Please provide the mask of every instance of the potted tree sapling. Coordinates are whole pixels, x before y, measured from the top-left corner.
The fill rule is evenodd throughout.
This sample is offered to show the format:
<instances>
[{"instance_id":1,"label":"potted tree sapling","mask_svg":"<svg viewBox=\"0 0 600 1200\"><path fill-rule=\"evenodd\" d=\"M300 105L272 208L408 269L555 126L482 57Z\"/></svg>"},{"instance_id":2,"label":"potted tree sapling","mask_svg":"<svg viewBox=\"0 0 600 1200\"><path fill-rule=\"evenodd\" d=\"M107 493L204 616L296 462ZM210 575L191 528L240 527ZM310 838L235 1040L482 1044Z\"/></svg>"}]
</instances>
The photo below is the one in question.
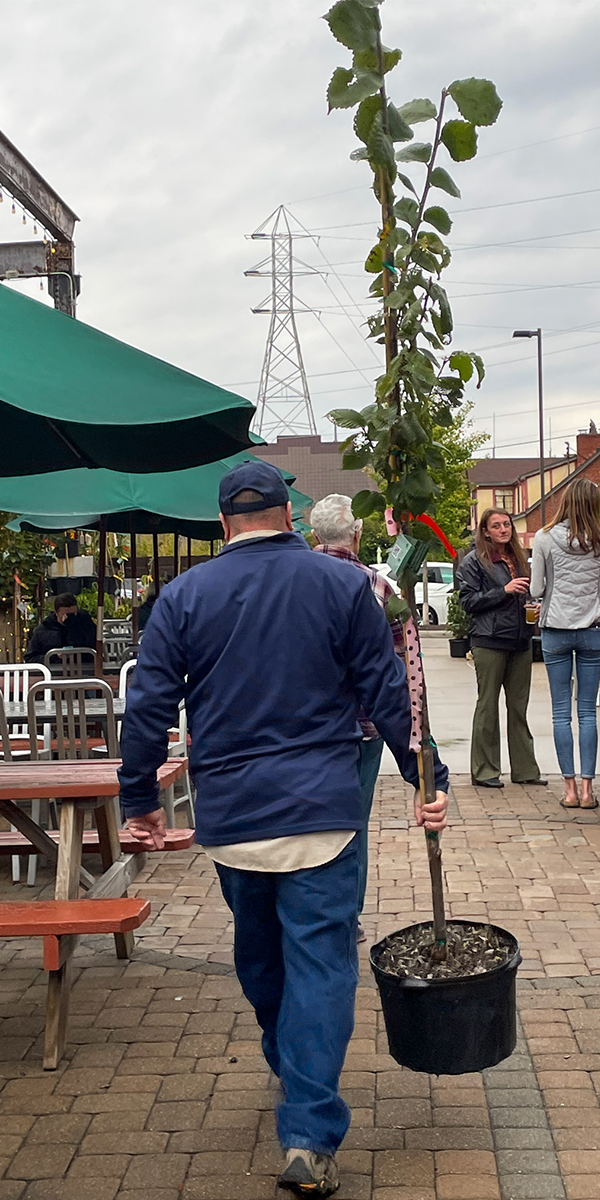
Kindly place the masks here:
<instances>
[{"instance_id":1,"label":"potted tree sapling","mask_svg":"<svg viewBox=\"0 0 600 1200\"><path fill-rule=\"evenodd\" d=\"M341 448L344 468L368 468L379 489L359 491L352 503L357 518L388 510L400 532L393 551L399 583L413 612L417 543L410 547L413 517L436 513L436 502L444 487L445 457L434 431L451 427L471 378L481 385L485 369L478 353L451 348L453 323L448 295L439 281L452 256L444 238L451 233L452 218L441 202L445 193L457 201L462 194L443 161L465 162L476 156L479 130L496 122L502 104L491 81L474 78L457 80L442 88L438 103L420 97L397 106L388 98L387 79L402 54L381 44L380 0L339 0L325 16L334 38L352 53L352 63L334 70L327 92L329 110L352 109L358 145L350 157L370 167L374 194L381 208L380 232L364 266L371 278L370 295L380 302L368 320L369 336L385 348L385 371L377 381L373 402L359 411L341 409L329 414L336 425L350 432ZM371 963L380 991L391 1055L404 1066L438 1075L481 1071L511 1054L516 1042L515 981L521 954L512 934L483 922L446 921L439 834L426 832L432 891L433 921L413 925L383 939L371 951ZM435 801L433 749L425 688L422 697L419 770L423 803ZM426 126L430 140L416 141L413 132L415 126Z\"/></svg>"},{"instance_id":2,"label":"potted tree sapling","mask_svg":"<svg viewBox=\"0 0 600 1200\"><path fill-rule=\"evenodd\" d=\"M458 591L453 591L449 597L447 609L447 626L450 633L449 646L451 658L466 658L470 645L470 631L472 623L472 618L465 610L460 602Z\"/></svg>"}]
</instances>

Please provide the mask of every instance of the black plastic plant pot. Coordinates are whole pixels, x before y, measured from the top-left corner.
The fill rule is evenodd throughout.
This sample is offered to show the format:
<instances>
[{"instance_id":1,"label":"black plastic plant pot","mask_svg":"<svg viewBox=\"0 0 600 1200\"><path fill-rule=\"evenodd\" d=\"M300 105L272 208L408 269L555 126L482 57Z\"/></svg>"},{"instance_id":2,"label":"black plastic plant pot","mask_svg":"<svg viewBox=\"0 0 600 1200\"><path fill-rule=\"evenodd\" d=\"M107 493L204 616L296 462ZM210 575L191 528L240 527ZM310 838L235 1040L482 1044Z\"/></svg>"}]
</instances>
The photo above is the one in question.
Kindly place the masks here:
<instances>
[{"instance_id":1,"label":"black plastic plant pot","mask_svg":"<svg viewBox=\"0 0 600 1200\"><path fill-rule=\"evenodd\" d=\"M490 928L508 940L511 948L508 962L479 975L429 980L396 976L381 969L376 961L390 938L385 938L371 949L370 960L380 993L391 1056L400 1064L412 1070L437 1075L455 1075L482 1071L510 1056L516 1046L516 975L521 959L518 942L505 930L478 922L452 920L453 923L480 929ZM409 927L413 930L432 930L431 921Z\"/></svg>"},{"instance_id":2,"label":"black plastic plant pot","mask_svg":"<svg viewBox=\"0 0 600 1200\"><path fill-rule=\"evenodd\" d=\"M470 647L470 640L467 636L463 638L450 638L449 640L450 656L456 658L465 658Z\"/></svg>"}]
</instances>

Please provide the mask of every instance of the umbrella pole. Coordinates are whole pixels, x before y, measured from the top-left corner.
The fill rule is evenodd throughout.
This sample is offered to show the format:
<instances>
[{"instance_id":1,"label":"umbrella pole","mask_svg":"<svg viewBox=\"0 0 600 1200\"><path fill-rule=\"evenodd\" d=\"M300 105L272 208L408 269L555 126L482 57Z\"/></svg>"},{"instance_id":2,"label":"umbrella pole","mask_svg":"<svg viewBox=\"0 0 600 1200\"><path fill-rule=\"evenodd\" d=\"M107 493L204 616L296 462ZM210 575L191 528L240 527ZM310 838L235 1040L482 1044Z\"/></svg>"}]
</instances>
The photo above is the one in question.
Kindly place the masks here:
<instances>
[{"instance_id":1,"label":"umbrella pole","mask_svg":"<svg viewBox=\"0 0 600 1200\"><path fill-rule=\"evenodd\" d=\"M191 537L187 537L187 569L189 570L192 565L192 541Z\"/></svg>"},{"instance_id":2,"label":"umbrella pole","mask_svg":"<svg viewBox=\"0 0 600 1200\"><path fill-rule=\"evenodd\" d=\"M133 645L138 645L138 605L137 582L137 549L136 534L130 527L131 555L132 602L131 618L132 628L132 641Z\"/></svg>"},{"instance_id":3,"label":"umbrella pole","mask_svg":"<svg viewBox=\"0 0 600 1200\"><path fill-rule=\"evenodd\" d=\"M154 580L155 594L158 599L160 592L159 563L158 534L153 532L152 536L153 540L153 568Z\"/></svg>"},{"instance_id":4,"label":"umbrella pole","mask_svg":"<svg viewBox=\"0 0 600 1200\"><path fill-rule=\"evenodd\" d=\"M214 555L214 542L212 539L210 542L210 557L212 558Z\"/></svg>"},{"instance_id":5,"label":"umbrella pole","mask_svg":"<svg viewBox=\"0 0 600 1200\"><path fill-rule=\"evenodd\" d=\"M174 561L173 576L176 577L179 573L179 535L176 533L174 533L173 538L173 563Z\"/></svg>"},{"instance_id":6,"label":"umbrella pole","mask_svg":"<svg viewBox=\"0 0 600 1200\"><path fill-rule=\"evenodd\" d=\"M101 516L100 524L98 579L98 597L97 620L96 651L97 659L96 668L98 677L103 678L103 632L104 610L105 576L107 535L106 524L106 516Z\"/></svg>"}]
</instances>

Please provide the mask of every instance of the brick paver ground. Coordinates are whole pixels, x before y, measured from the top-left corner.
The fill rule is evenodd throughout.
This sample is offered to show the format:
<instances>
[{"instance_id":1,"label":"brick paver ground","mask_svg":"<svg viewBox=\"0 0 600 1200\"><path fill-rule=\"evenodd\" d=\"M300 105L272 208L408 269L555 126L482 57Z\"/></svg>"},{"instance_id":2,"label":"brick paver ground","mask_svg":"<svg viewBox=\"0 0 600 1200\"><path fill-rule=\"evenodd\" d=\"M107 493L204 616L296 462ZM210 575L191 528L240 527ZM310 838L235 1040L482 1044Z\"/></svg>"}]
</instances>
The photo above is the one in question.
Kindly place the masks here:
<instances>
[{"instance_id":1,"label":"brick paver ground","mask_svg":"<svg viewBox=\"0 0 600 1200\"><path fill-rule=\"evenodd\" d=\"M41 1071L44 985L38 942L0 942L0 1200L268 1200L280 1159L272 1114L278 1091L260 1053L258 1029L230 966L232 927L211 865L200 851L182 854L153 856L137 890L153 901L153 919L140 932L135 962L118 964L108 938L88 938L79 949L68 1055L56 1074ZM507 786L502 793L472 789L467 777L454 777L452 824L443 839L449 914L490 920L509 928L519 939L523 954L519 991L521 1031L515 1055L483 1076L432 1078L400 1069L388 1055L379 1004L363 946L356 1026L343 1077L344 1092L353 1109L352 1127L339 1156L343 1174L342 1200L600 1200L600 821L597 814L566 813L559 807L559 780L547 790ZM379 780L371 832L372 864L365 924L371 942L402 925L430 917L427 864L422 833L408 823L408 791L396 776ZM25 886L11 886L8 860L0 860L0 896L33 896ZM52 894L49 874L42 870L34 894Z\"/></svg>"}]
</instances>

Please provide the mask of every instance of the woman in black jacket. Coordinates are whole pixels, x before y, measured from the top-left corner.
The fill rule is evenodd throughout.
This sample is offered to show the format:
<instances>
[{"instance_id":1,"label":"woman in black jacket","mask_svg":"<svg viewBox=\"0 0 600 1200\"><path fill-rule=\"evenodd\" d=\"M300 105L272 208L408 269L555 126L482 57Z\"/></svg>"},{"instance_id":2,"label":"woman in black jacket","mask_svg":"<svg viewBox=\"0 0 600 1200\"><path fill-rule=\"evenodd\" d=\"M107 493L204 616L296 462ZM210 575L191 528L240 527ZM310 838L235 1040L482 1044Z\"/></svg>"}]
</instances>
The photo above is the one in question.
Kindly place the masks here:
<instances>
[{"instance_id":1,"label":"woman in black jacket","mask_svg":"<svg viewBox=\"0 0 600 1200\"><path fill-rule=\"evenodd\" d=\"M512 782L533 785L545 785L535 758L533 740L527 721L532 659L531 640L534 626L525 621L525 600L529 587L529 568L510 514L503 510L491 509L484 510L475 535L475 549L466 556L457 572L461 604L472 617L471 643L477 678L478 698L474 715L471 746L471 774L474 785L495 788L503 787L500 777L501 769L499 706L500 689L504 688L507 710L507 730Z\"/></svg>"}]
</instances>

